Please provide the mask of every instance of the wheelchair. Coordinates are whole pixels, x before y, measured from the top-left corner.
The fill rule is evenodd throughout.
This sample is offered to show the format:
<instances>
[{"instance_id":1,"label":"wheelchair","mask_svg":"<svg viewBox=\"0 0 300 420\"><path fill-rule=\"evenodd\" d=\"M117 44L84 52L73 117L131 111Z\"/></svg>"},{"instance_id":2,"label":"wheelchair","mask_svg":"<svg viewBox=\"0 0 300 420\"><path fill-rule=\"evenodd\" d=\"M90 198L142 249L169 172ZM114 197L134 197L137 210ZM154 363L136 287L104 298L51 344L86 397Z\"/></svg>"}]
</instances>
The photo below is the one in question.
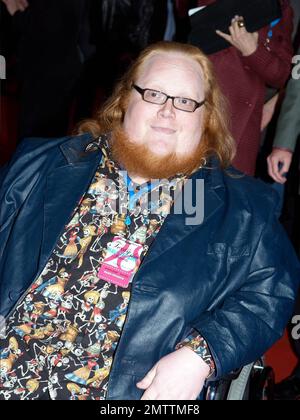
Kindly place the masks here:
<instances>
[{"instance_id":1,"label":"wheelchair","mask_svg":"<svg viewBox=\"0 0 300 420\"><path fill-rule=\"evenodd\" d=\"M254 363L250 364L220 380L212 383L207 387L205 395L205 400L211 400L215 401L220 400L248 400L252 401L263 400L263 401L270 400L274 400L275 373L271 367L266 367L263 358Z\"/></svg>"}]
</instances>

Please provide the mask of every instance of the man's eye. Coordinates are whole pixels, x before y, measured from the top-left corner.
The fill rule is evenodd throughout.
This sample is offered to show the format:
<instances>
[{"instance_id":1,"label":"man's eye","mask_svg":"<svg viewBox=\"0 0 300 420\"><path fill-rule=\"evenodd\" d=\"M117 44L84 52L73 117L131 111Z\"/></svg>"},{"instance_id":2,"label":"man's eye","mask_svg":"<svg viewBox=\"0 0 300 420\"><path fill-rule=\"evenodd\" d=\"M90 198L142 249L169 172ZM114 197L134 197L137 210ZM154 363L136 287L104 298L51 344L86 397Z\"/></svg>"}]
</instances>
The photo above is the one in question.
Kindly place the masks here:
<instances>
[{"instance_id":1,"label":"man's eye","mask_svg":"<svg viewBox=\"0 0 300 420\"><path fill-rule=\"evenodd\" d=\"M160 95L158 94L160 93L153 91L150 92L151 97L156 98Z\"/></svg>"},{"instance_id":2,"label":"man's eye","mask_svg":"<svg viewBox=\"0 0 300 420\"><path fill-rule=\"evenodd\" d=\"M184 98L180 98L179 100L182 105L189 105L192 101L188 99Z\"/></svg>"}]
</instances>

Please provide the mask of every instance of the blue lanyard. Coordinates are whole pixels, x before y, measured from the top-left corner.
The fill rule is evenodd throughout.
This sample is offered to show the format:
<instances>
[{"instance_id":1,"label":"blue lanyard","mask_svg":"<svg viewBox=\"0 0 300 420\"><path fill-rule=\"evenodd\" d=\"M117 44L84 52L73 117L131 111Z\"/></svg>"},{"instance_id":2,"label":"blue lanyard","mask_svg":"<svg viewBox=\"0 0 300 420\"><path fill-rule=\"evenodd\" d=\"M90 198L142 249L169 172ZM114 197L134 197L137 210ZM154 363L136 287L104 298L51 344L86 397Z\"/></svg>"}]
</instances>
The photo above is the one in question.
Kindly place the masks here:
<instances>
[{"instance_id":1,"label":"blue lanyard","mask_svg":"<svg viewBox=\"0 0 300 420\"><path fill-rule=\"evenodd\" d=\"M129 210L133 210L136 204L136 201L145 193L155 188L159 185L159 181L153 182L155 183L150 182L143 186L139 191L135 192L132 187L133 183L133 182L127 173L126 181L129 194Z\"/></svg>"},{"instance_id":2,"label":"blue lanyard","mask_svg":"<svg viewBox=\"0 0 300 420\"><path fill-rule=\"evenodd\" d=\"M270 40L273 36L273 29L281 20L282 19L278 19L274 20L272 23L271 21L270 28L270 29L268 33L268 38L270 38Z\"/></svg>"}]
</instances>

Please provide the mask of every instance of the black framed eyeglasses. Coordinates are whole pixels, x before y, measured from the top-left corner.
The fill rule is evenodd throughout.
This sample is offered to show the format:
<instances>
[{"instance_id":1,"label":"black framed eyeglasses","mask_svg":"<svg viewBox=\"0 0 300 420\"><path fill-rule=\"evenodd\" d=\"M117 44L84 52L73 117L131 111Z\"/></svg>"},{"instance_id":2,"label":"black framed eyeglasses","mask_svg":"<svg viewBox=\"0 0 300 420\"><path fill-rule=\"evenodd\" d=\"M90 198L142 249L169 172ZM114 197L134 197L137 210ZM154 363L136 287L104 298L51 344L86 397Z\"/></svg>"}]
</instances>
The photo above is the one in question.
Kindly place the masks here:
<instances>
[{"instance_id":1,"label":"black framed eyeglasses","mask_svg":"<svg viewBox=\"0 0 300 420\"><path fill-rule=\"evenodd\" d=\"M179 110L192 113L202 106L203 106L206 101L205 98L203 101L199 102L189 98L171 96L164 93L163 92L150 89L144 89L134 84L132 86L142 97L144 101L150 103L158 105L162 105L166 103L168 99L171 99L174 107Z\"/></svg>"}]
</instances>

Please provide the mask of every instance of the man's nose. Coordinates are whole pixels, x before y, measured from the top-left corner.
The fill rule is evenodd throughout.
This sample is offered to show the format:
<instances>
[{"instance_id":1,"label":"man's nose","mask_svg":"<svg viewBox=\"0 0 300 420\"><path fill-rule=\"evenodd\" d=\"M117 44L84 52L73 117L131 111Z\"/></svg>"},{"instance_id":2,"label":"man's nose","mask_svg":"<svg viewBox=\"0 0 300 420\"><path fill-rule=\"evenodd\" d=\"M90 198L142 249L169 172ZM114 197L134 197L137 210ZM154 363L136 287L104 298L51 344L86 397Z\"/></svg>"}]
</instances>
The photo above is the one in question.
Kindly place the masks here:
<instances>
[{"instance_id":1,"label":"man's nose","mask_svg":"<svg viewBox=\"0 0 300 420\"><path fill-rule=\"evenodd\" d=\"M166 104L161 105L159 112L160 115L164 117L171 117L175 116L175 109L173 105L172 99L171 98L167 98L169 99L164 103Z\"/></svg>"}]
</instances>

